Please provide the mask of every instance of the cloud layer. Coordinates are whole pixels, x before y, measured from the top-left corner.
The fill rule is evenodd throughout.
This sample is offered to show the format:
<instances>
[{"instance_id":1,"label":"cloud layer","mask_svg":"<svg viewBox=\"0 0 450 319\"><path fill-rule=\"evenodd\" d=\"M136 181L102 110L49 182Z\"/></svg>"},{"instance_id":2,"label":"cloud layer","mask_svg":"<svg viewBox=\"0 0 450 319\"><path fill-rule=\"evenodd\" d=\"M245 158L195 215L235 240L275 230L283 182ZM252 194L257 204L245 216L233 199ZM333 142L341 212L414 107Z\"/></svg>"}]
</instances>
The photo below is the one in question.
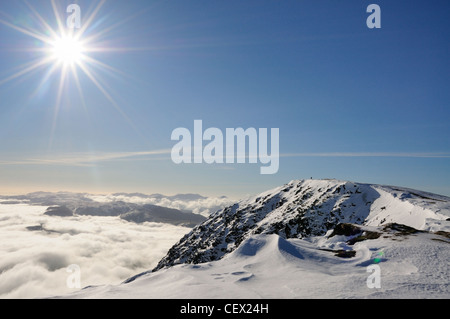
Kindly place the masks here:
<instances>
[{"instance_id":1,"label":"cloud layer","mask_svg":"<svg viewBox=\"0 0 450 319\"><path fill-rule=\"evenodd\" d=\"M87 195L86 197L98 202L117 202L121 201L129 203L142 204L151 204L176 209L183 211L187 211L207 217L212 213L226 206L233 204L235 201L226 197L204 197L194 194L188 194L171 196L167 196L156 194L152 195L136 194L127 194L100 195Z\"/></svg>"},{"instance_id":2,"label":"cloud layer","mask_svg":"<svg viewBox=\"0 0 450 319\"><path fill-rule=\"evenodd\" d=\"M75 291L67 286L67 279L72 274L66 271L71 264L79 265L81 272L81 286L108 284L116 284L135 274L153 268L166 253L185 233L190 232L189 228L159 223L149 223L137 224L128 222L115 217L81 216L65 217L43 215L47 206L34 206L27 204L4 204L0 203L0 268L0 298L36 298L69 293Z\"/></svg>"}]
</instances>

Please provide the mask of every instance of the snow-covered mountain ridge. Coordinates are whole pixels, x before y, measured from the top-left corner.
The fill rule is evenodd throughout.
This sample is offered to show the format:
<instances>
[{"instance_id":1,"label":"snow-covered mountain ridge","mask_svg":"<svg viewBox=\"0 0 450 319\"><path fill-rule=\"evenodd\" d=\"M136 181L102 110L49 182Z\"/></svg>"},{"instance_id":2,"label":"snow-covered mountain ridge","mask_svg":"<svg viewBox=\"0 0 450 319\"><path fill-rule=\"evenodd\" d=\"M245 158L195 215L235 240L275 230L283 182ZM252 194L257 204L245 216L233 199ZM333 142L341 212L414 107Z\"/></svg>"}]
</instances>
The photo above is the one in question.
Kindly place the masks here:
<instances>
[{"instance_id":1,"label":"snow-covered mountain ridge","mask_svg":"<svg viewBox=\"0 0 450 319\"><path fill-rule=\"evenodd\" d=\"M177 298L200 299L213 298L290 298L449 298L448 263L450 256L450 198L405 188L329 180L297 180L259 195L251 197L211 214L210 218L196 227L171 248L155 269L134 276L119 285L91 286L61 298ZM377 263L380 268L381 287L376 289L368 285L368 269Z\"/></svg>"},{"instance_id":2,"label":"snow-covered mountain ridge","mask_svg":"<svg viewBox=\"0 0 450 319\"><path fill-rule=\"evenodd\" d=\"M276 234L285 239L296 238L305 238L324 235L338 225L344 223L372 226L380 226L396 223L427 231L450 231L450 198L443 196L405 188L331 180L294 180L287 184L244 200L216 212L207 220L196 227L176 244L160 262L154 271L178 264L192 263L196 264L218 260L237 249L243 241L254 235L263 234Z\"/></svg>"}]
</instances>

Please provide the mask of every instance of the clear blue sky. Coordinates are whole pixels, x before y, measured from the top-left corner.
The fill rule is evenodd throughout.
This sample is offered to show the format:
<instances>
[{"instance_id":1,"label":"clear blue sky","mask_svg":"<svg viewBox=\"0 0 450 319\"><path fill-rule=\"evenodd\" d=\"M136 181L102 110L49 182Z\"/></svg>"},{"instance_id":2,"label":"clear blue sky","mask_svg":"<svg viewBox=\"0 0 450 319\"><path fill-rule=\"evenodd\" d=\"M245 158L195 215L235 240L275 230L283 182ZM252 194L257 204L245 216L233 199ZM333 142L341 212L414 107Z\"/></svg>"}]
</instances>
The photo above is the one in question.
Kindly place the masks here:
<instances>
[{"instance_id":1,"label":"clear blue sky","mask_svg":"<svg viewBox=\"0 0 450 319\"><path fill-rule=\"evenodd\" d=\"M46 46L41 41L19 30L31 30L48 34L37 18L36 12L56 31L57 24L50 0L30 1L31 7L22 1L14 0L0 4L0 105L0 193L17 193L41 190L61 190L95 192L196 193L237 197L262 191L296 179L309 178L331 178L410 187L450 195L450 4L448 0L420 1L305 0L301 1L236 0L106 1L89 24L84 36L100 35L89 46L104 49L86 54L100 62L88 67L103 91L82 70L78 69L79 88L70 71L60 92L60 69L49 63L28 72L20 72L47 54L38 50ZM210 165L175 165L167 152L176 143L170 140L171 132L178 127L193 129L193 122L201 118L205 127L230 128L280 128L280 169L277 175L259 175L260 164ZM99 1L55 1L61 17L66 18L65 7L72 2L77 2L82 10L82 23L86 23ZM368 29L366 7L374 2L381 7L382 29Z\"/></svg>"}]
</instances>

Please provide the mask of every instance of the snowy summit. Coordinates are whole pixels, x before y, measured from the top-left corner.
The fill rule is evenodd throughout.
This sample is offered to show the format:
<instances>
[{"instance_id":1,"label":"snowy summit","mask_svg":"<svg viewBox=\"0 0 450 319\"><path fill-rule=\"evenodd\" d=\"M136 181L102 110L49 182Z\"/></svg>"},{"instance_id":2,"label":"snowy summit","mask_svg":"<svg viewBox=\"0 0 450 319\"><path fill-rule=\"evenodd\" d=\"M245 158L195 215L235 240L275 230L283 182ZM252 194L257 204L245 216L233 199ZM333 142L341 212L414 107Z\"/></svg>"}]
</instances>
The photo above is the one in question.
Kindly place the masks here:
<instances>
[{"instance_id":1,"label":"snowy summit","mask_svg":"<svg viewBox=\"0 0 450 319\"><path fill-rule=\"evenodd\" d=\"M277 188L249 198L211 214L210 218L196 227L171 248L155 269L135 276L117 286L91 287L65 297L74 298L449 298L448 265L450 258L450 198L425 192L398 187L366 184L333 180L296 180ZM378 271L377 286L370 285L373 264Z\"/></svg>"}]
</instances>

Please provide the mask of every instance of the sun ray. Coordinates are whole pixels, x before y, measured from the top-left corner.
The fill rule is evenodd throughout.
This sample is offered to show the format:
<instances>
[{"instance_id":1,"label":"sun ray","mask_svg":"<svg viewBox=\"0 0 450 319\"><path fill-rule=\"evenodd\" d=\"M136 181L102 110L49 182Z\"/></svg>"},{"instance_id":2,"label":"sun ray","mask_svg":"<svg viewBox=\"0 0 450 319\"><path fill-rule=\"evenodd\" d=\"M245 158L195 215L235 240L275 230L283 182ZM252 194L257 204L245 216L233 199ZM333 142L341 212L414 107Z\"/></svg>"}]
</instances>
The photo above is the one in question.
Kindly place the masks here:
<instances>
[{"instance_id":1,"label":"sun ray","mask_svg":"<svg viewBox=\"0 0 450 319\"><path fill-rule=\"evenodd\" d=\"M67 69L67 65L63 65L61 70L61 74L60 79L58 91L56 103L56 109L59 109L62 97L63 90L66 77Z\"/></svg>"},{"instance_id":2,"label":"sun ray","mask_svg":"<svg viewBox=\"0 0 450 319\"><path fill-rule=\"evenodd\" d=\"M56 20L58 25L58 29L60 33L60 36L63 37L66 35L65 32L65 28L63 24L63 22L59 14L59 11L56 3L55 0L51 0L51 3Z\"/></svg>"},{"instance_id":3,"label":"sun ray","mask_svg":"<svg viewBox=\"0 0 450 319\"><path fill-rule=\"evenodd\" d=\"M75 65L71 65L71 70L74 77L76 86L81 99L82 104L86 114L88 114L88 110L86 102L84 96L81 86L80 81L78 75L77 67Z\"/></svg>"},{"instance_id":4,"label":"sun ray","mask_svg":"<svg viewBox=\"0 0 450 319\"><path fill-rule=\"evenodd\" d=\"M78 41L81 38L87 29L91 24L93 20L96 16L103 5L105 4L106 0L101 0L93 12L88 18L81 28L77 33L75 37Z\"/></svg>"},{"instance_id":5,"label":"sun ray","mask_svg":"<svg viewBox=\"0 0 450 319\"><path fill-rule=\"evenodd\" d=\"M56 102L55 104L53 117L52 126L49 143L49 149L51 148L56 128L56 125L59 114L60 106L61 106L62 94L63 93L66 76L67 69L67 65L63 65L61 69L59 85L57 95Z\"/></svg>"},{"instance_id":6,"label":"sun ray","mask_svg":"<svg viewBox=\"0 0 450 319\"><path fill-rule=\"evenodd\" d=\"M45 20L27 0L24 0L24 1L28 7L30 9L40 22L44 29L48 31L51 35L51 37L56 38L57 36L57 34L53 29Z\"/></svg>"},{"instance_id":7,"label":"sun ray","mask_svg":"<svg viewBox=\"0 0 450 319\"><path fill-rule=\"evenodd\" d=\"M150 8L147 8L143 10L120 21L114 24L113 25L95 33L87 37L85 37L86 42L90 43L96 40L102 36L116 29L129 21L134 19L141 15L145 14L149 9Z\"/></svg>"},{"instance_id":8,"label":"sun ray","mask_svg":"<svg viewBox=\"0 0 450 319\"><path fill-rule=\"evenodd\" d=\"M42 58L35 60L37 62L31 62L32 66L26 67L20 71L0 81L0 85L2 85L10 81L18 78L26 74L31 72L36 69L53 61L53 59L49 57L43 59ZM30 63L25 64L29 66Z\"/></svg>"},{"instance_id":9,"label":"sun ray","mask_svg":"<svg viewBox=\"0 0 450 319\"><path fill-rule=\"evenodd\" d=\"M123 112L117 103L107 91L100 83L86 66L82 63L80 63L79 66L81 69L102 93L113 105L123 116L124 114Z\"/></svg>"},{"instance_id":10,"label":"sun ray","mask_svg":"<svg viewBox=\"0 0 450 319\"><path fill-rule=\"evenodd\" d=\"M88 77L114 107L129 124L130 125L136 130L135 126L133 122L120 107L118 104L108 92L92 74L90 70L82 63L80 63L79 66L81 69Z\"/></svg>"},{"instance_id":11,"label":"sun ray","mask_svg":"<svg viewBox=\"0 0 450 319\"><path fill-rule=\"evenodd\" d=\"M24 28L14 25L2 19L0 19L0 23L4 24L4 25L9 27L24 34L32 37L45 43L50 44L51 40L52 39L47 36L41 35L35 32L33 32Z\"/></svg>"},{"instance_id":12,"label":"sun ray","mask_svg":"<svg viewBox=\"0 0 450 319\"><path fill-rule=\"evenodd\" d=\"M116 68L113 67L100 61L89 56L85 55L83 58L83 60L91 64L92 65L96 65L102 68L106 69L115 73L122 76L129 77L130 79L130 76L124 72L121 71Z\"/></svg>"},{"instance_id":13,"label":"sun ray","mask_svg":"<svg viewBox=\"0 0 450 319\"><path fill-rule=\"evenodd\" d=\"M45 75L41 80L38 86L32 94L31 93L30 100L31 100L39 94L39 92L47 82L54 73L59 66L57 64L53 64L51 68L47 71Z\"/></svg>"}]
</instances>

